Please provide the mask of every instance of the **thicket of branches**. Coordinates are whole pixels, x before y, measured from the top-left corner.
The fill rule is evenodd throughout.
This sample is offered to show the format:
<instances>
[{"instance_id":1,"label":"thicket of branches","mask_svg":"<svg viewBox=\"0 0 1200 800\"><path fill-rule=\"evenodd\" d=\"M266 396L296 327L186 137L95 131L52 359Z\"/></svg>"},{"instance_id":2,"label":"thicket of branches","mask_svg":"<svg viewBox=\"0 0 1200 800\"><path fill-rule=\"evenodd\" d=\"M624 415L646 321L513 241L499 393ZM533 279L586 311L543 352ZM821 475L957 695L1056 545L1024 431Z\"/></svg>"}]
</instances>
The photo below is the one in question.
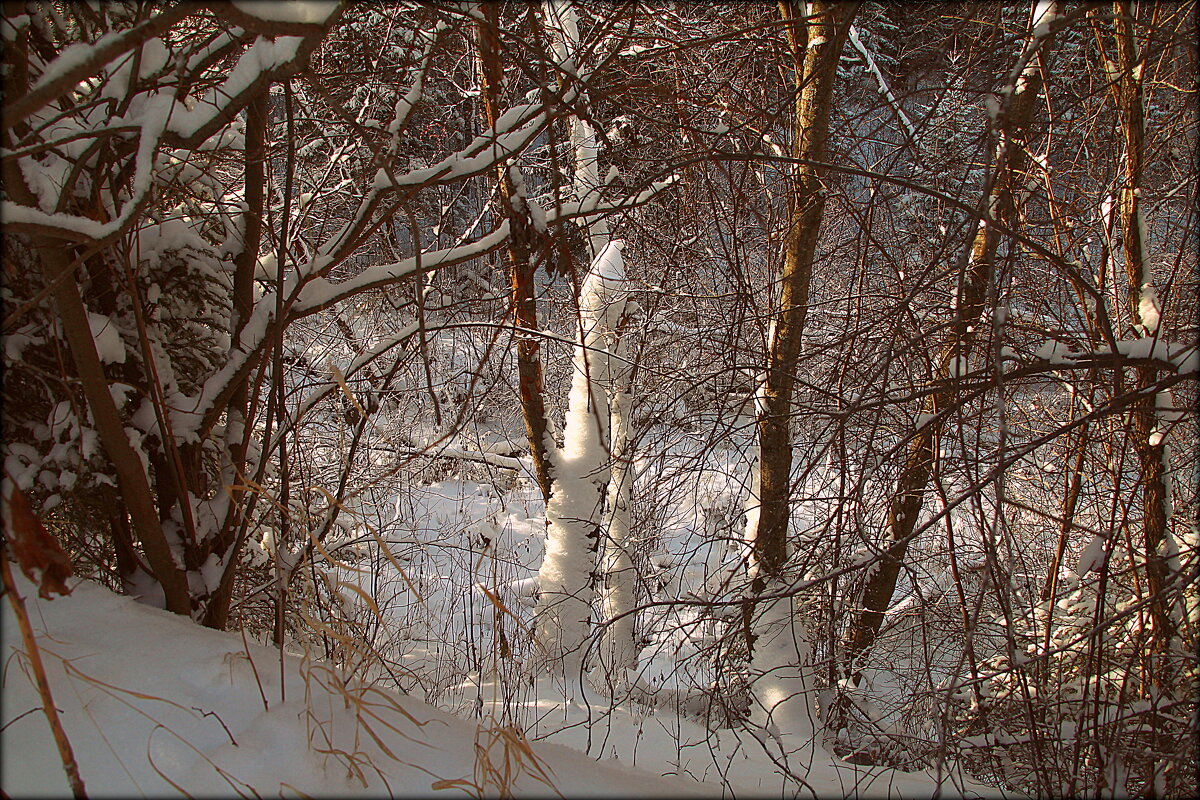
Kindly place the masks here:
<instances>
[{"instance_id":1,"label":"thicket of branches","mask_svg":"<svg viewBox=\"0 0 1200 800\"><path fill-rule=\"evenodd\" d=\"M23 494L81 574L206 625L307 642L377 678L437 700L459 676L487 664L515 688L544 652L517 631L546 618L553 596L583 598L583 650L552 625L596 687L654 706L666 695L636 678L639 655L686 640L671 703L715 726L769 725L785 716L765 690L783 666L818 703L824 744L846 758L911 768L954 758L984 778L1044 795L1108 791L1183 795L1196 790L1197 562L1197 51L1193 3L934 4L298 5L286 12L249 4L7 3L3 14L4 504ZM515 568L485 523L422 527L422 492L449 477L490 485L495 496L550 497L550 534L578 550L587 596L541 577L539 607L511 610L497 594ZM464 587L487 574L499 614L455 659L405 667L423 563L436 551L463 570ZM621 314L596 311L604 282L582 291L612 238L624 242ZM562 498L594 486L600 497L582 529ZM576 434L600 455L593 470L567 466ZM704 545L684 553L663 550L682 526ZM778 627L800 632L786 653L777 646Z\"/></svg>"}]
</instances>

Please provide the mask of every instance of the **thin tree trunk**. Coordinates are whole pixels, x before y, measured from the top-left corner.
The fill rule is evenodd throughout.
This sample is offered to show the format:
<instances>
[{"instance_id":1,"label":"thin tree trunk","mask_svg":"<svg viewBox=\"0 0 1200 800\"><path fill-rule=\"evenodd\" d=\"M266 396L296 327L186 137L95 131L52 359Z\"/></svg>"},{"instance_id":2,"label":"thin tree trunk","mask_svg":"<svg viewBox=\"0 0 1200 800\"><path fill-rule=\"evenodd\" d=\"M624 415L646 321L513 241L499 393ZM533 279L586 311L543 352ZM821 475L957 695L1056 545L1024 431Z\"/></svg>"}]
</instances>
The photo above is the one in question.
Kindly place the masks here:
<instances>
[{"instance_id":1,"label":"thin tree trunk","mask_svg":"<svg viewBox=\"0 0 1200 800\"><path fill-rule=\"evenodd\" d=\"M182 567L176 563L161 524L147 476L140 459L133 449L109 389L77 283L73 279L55 280L71 268L62 242L37 236L34 241L46 267L46 281L56 281L54 293L57 310L86 399L102 443L115 470L122 500L129 513L133 528L144 549L155 578L163 588L166 608L176 614L190 615L191 605Z\"/></svg>"},{"instance_id":2,"label":"thin tree trunk","mask_svg":"<svg viewBox=\"0 0 1200 800\"><path fill-rule=\"evenodd\" d=\"M497 174L502 200L497 206L510 223L508 254L514 321L518 327L531 331L538 330L535 288L536 261L534 257L537 235L530 218L526 199L518 193L508 167L498 164ZM547 439L548 428L544 399L543 375L540 360L540 343L536 334L518 333L517 360L519 394L535 475L544 500L548 501L552 490L551 457ZM477 26L482 82L482 95L487 123L490 128L495 126L503 76L497 31L499 5L484 3L479 7L482 17Z\"/></svg>"},{"instance_id":3,"label":"thin tree trunk","mask_svg":"<svg viewBox=\"0 0 1200 800\"><path fill-rule=\"evenodd\" d=\"M781 1L780 6L793 56L798 92L795 109L792 155L796 160L788 197L789 225L785 234L779 312L775 319L757 424L759 451L758 497L760 506L753 529L748 531L753 562L750 568L759 591L765 579L779 577L786 561L792 455L791 408L818 239L825 201L820 162L825 158L830 110L840 53L857 5L811 2L812 19L805 21L794 4ZM809 27L816 33L810 38Z\"/></svg>"},{"instance_id":4,"label":"thin tree trunk","mask_svg":"<svg viewBox=\"0 0 1200 800\"><path fill-rule=\"evenodd\" d=\"M548 668L567 680L567 691L584 690L583 684L572 682L583 673L583 647L588 634L601 539L602 515L609 475L608 405L605 385L609 379L607 344L624 308L626 291L620 242L611 242L593 262L580 290L580 330L576 344L563 447L556 456L554 490L547 507L546 554L539 572L539 599L535 614L539 641L545 646Z\"/></svg>"},{"instance_id":5,"label":"thin tree trunk","mask_svg":"<svg viewBox=\"0 0 1200 800\"><path fill-rule=\"evenodd\" d=\"M182 568L175 560L159 519L149 481L140 459L134 451L109 388L109 383L100 360L77 281L73 279L74 268L67 243L47 236L31 236L32 249L39 255L45 283L53 287L52 295L87 404L106 454L113 465L123 507L128 511L133 531L142 545L154 577L163 588L165 608L177 614L191 615L190 597ZM38 203L14 164L5 170L5 187L18 202L35 207Z\"/></svg>"},{"instance_id":6,"label":"thin tree trunk","mask_svg":"<svg viewBox=\"0 0 1200 800\"><path fill-rule=\"evenodd\" d=\"M847 676L859 680L864 658L877 638L884 615L891 599L920 515L933 468L940 419L919 428L908 446L904 465L889 506L887 523L891 533L886 549L866 580L858 610L852 619L844 639L844 660ZM1057 14L1053 4L1035 3L1030 29L1041 34L1031 36L1021 57L1025 66L1008 78L1012 102L997 118L1000 139L995 158L986 209L1010 230L1018 224L1018 190L1026 168L1030 126L1042 84L1042 72L1032 60L1038 50L1045 54L1053 37L1048 28L1040 32L1037 25L1043 18ZM931 394L921 409L923 414L938 414L952 407L957 393L956 380L964 371L988 298L988 291L994 277L995 255L1000 238L997 228L981 219L971 247L948 340L941 348L935 371L940 387Z\"/></svg>"},{"instance_id":7,"label":"thin tree trunk","mask_svg":"<svg viewBox=\"0 0 1200 800\"><path fill-rule=\"evenodd\" d=\"M253 283L262 237L265 193L266 135L269 111L268 90L265 86L248 105L245 135L245 193L247 209L243 216L244 224L241 250L235 257L231 348L236 350L240 336L253 311ZM213 548L225 558L221 579L210 600L203 619L204 625L224 630L228 619L239 547L244 538L245 516L251 509L235 501L230 503L230 510ZM245 460L249 441L250 379L247 374L238 379L227 403L226 456L229 461L227 478L232 486L245 484ZM244 494L247 503L252 505L256 498L251 494Z\"/></svg>"},{"instance_id":8,"label":"thin tree trunk","mask_svg":"<svg viewBox=\"0 0 1200 800\"><path fill-rule=\"evenodd\" d=\"M808 690L806 629L789 598L771 600L756 611L756 597L769 589L780 589L788 555L792 453L791 421L793 396L825 198L820 163L825 160L831 109L840 55L858 4L809 2L807 19L800 3L778 3L792 57L796 87L791 152L793 160L787 200L788 224L784 237L779 309L773 320L765 375L756 396L758 462L747 507L750 591L742 610L753 683L752 724L770 734L784 764L792 753L805 750L814 742L812 696Z\"/></svg>"},{"instance_id":9,"label":"thin tree trunk","mask_svg":"<svg viewBox=\"0 0 1200 800\"><path fill-rule=\"evenodd\" d=\"M633 560L633 546L631 516L634 473L629 437L632 387L632 369L623 359L627 350L625 341L619 340L613 349L618 362L609 365L614 373L609 398L611 467L608 491L608 529L604 544L603 591L604 619L610 623L605 635L604 659L615 686L623 689L628 683L628 672L637 668L638 650L635 638L636 572ZM620 325L616 332L619 337L623 332Z\"/></svg>"},{"instance_id":10,"label":"thin tree trunk","mask_svg":"<svg viewBox=\"0 0 1200 800\"><path fill-rule=\"evenodd\" d=\"M1125 181L1120 191L1119 219L1121 227L1130 317L1136 333L1146 337L1159 337L1159 319L1161 315L1146 254L1145 227L1141 203L1145 149L1143 66L1134 35L1132 9L1127 0L1115 0L1112 9L1111 32L1115 42L1116 63L1108 62L1108 74L1115 76L1110 86L1119 115L1125 147ZM1160 549L1166 535L1167 497L1164 437L1154 435L1157 422L1155 386L1159 377L1157 368L1141 365L1135 369L1136 398L1131 405L1131 434L1141 473L1143 516L1143 538L1151 627L1149 649L1156 653L1167 653L1173 631L1164 593L1168 580L1168 568ZM1163 683L1160 664L1150 669L1151 679L1157 684ZM1100 18L1095 9L1092 20L1099 28Z\"/></svg>"}]
</instances>

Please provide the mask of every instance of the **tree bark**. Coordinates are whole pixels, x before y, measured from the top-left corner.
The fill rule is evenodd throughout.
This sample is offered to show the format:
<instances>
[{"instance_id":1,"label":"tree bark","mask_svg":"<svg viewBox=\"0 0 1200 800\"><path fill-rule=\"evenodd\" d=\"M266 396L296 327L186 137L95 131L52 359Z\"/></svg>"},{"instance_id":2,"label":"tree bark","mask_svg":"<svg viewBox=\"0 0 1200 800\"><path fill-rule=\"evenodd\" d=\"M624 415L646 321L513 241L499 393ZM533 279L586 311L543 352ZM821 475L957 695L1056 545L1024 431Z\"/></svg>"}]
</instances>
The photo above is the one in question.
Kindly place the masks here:
<instances>
[{"instance_id":1,"label":"tree bark","mask_svg":"<svg viewBox=\"0 0 1200 800\"><path fill-rule=\"evenodd\" d=\"M747 508L750 592L741 609L753 684L751 723L769 734L784 765L792 754L806 750L814 740L812 698L808 685L808 649L806 628L789 597L761 603L755 599L769 589L780 589L788 556L792 453L791 421L793 396L825 198L821 164L826 157L830 114L840 55L858 4L810 2L806 18L799 3L780 2L779 8L791 54L796 87L791 150L792 164L787 198L788 226L783 238L783 264L778 312L773 319L765 373L756 402L758 463Z\"/></svg>"},{"instance_id":2,"label":"tree bark","mask_svg":"<svg viewBox=\"0 0 1200 800\"><path fill-rule=\"evenodd\" d=\"M843 639L845 674L856 681L861 677L862 662L876 640L917 525L934 466L940 418L917 429L907 449L905 461L889 506L887 523L890 533L884 552L866 580L859 606ZM1035 3L1031 25L1031 36L1021 57L1026 66L1013 73L1006 88L1012 98L1008 108L1001 110L996 119L999 136L987 198L986 211L1011 230L1018 224L1018 189L1027 168L1030 128L1042 84L1042 71L1032 61L1038 50L1045 59L1054 34L1036 35L1039 10ZM953 406L957 393L957 378L962 374L983 317L995 271L995 256L1000 237L998 230L983 218L973 239L966 268L961 280L956 309L947 341L941 347L936 366L937 388L922 405L922 414L940 414Z\"/></svg>"},{"instance_id":3,"label":"tree bark","mask_svg":"<svg viewBox=\"0 0 1200 800\"><path fill-rule=\"evenodd\" d=\"M163 588L165 607L176 614L191 615L191 602L182 567L176 562L160 522L149 480L140 460L129 441L124 424L109 389L109 383L97 351L93 335L77 281L72 278L75 268L70 256L71 249L67 242L45 235L33 235L31 240L33 251L38 254L45 283L50 286L69 351L79 377L82 390L102 445L113 466L122 503L129 515L133 531L142 545L154 577ZM5 168L5 187L16 201L36 208L37 201L14 163Z\"/></svg>"},{"instance_id":4,"label":"tree bark","mask_svg":"<svg viewBox=\"0 0 1200 800\"><path fill-rule=\"evenodd\" d=\"M262 238L265 195L266 134L269 114L268 91L265 87L248 105L245 135L245 193L247 208L244 217L242 248L235 258L231 347L236 349L242 332L253 311L253 283ZM221 580L209 601L203 620L206 626L224 630L228 619L239 547L244 537L249 508L234 502L213 547L225 560ZM249 376L244 375L237 380L227 402L226 447L231 485L244 485L245 458L249 441L250 399ZM256 498L251 494L244 494L245 502L252 504Z\"/></svg>"},{"instance_id":5,"label":"tree bark","mask_svg":"<svg viewBox=\"0 0 1200 800\"><path fill-rule=\"evenodd\" d=\"M535 280L537 262L534 256L537 236L530 219L526 199L517 192L508 168L502 163L497 165L497 175L501 196L500 211L510 222L508 256L514 321L517 326L528 331L538 331ZM534 333L518 333L517 358L519 396L535 474L544 500L548 501L552 490L551 457L547 441L547 425L539 339ZM498 24L498 6L486 3L479 7L483 18L477 26L482 82L482 95L487 123L494 128L498 117L497 109L503 78L503 67L499 57Z\"/></svg>"},{"instance_id":6,"label":"tree bark","mask_svg":"<svg viewBox=\"0 0 1200 800\"><path fill-rule=\"evenodd\" d=\"M820 163L825 159L830 110L840 56L857 5L819 2L810 3L812 17L805 21L794 3L780 2L780 12L785 22L798 90L791 154L796 160L788 197L789 224L784 239L784 258L779 309L769 347L768 362L757 422L759 448L758 515L748 534L751 545L753 591L760 591L766 580L780 575L786 562L792 456L791 408L819 233L825 202Z\"/></svg>"},{"instance_id":7,"label":"tree bark","mask_svg":"<svg viewBox=\"0 0 1200 800\"><path fill-rule=\"evenodd\" d=\"M1124 184L1121 188L1119 209L1130 318L1135 331L1142 336L1156 338L1160 335L1158 301L1153 292L1153 277L1146 258L1145 227L1141 205L1145 147L1143 63L1139 54L1133 28L1133 12L1128 0L1115 0L1112 8L1111 31L1115 44L1116 63L1108 65L1108 74L1114 76L1110 88L1119 116L1124 146ZM1153 434L1157 424L1155 387L1160 376L1154 366L1140 366L1135 369L1136 398L1131 405L1131 434L1141 473L1143 516L1143 538L1151 627L1149 648L1159 654L1168 650L1174 630L1163 593L1168 581L1168 567L1160 551L1167 529L1167 494L1164 438ZM1148 664L1152 682L1161 683L1160 669ZM1094 10L1093 22L1100 24Z\"/></svg>"},{"instance_id":8,"label":"tree bark","mask_svg":"<svg viewBox=\"0 0 1200 800\"><path fill-rule=\"evenodd\" d=\"M622 324L615 332L619 340L613 346L616 363L610 365L613 376L608 392L609 401L610 477L608 489L608 527L604 542L603 589L604 618L609 626L606 632L603 657L614 685L620 688L627 687L629 672L636 669L638 664L638 649L635 636L636 616L633 611L636 605L636 569L633 559L632 510L634 473L629 434L631 421L632 367L625 361L627 341L623 337Z\"/></svg>"},{"instance_id":9,"label":"tree bark","mask_svg":"<svg viewBox=\"0 0 1200 800\"><path fill-rule=\"evenodd\" d=\"M48 282L55 282L54 296L59 317L97 431L116 473L122 500L129 513L133 528L144 549L154 577L163 588L166 608L176 614L191 615L191 602L182 567L176 563L161 525L148 479L140 459L131 445L109 389L109 384L101 363L77 282L71 279L57 280L59 276L72 269L62 242L35 236L35 247L41 252Z\"/></svg>"}]
</instances>

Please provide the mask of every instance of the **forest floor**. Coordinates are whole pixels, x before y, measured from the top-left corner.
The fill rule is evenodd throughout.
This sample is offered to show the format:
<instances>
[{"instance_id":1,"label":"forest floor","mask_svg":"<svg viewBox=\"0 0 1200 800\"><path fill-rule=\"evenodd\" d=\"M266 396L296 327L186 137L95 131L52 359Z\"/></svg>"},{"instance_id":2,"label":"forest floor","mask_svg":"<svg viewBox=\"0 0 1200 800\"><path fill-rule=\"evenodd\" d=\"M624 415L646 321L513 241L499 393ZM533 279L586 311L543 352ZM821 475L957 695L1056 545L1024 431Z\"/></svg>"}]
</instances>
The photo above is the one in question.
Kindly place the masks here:
<instances>
[{"instance_id":1,"label":"forest floor","mask_svg":"<svg viewBox=\"0 0 1200 800\"><path fill-rule=\"evenodd\" d=\"M61 719L90 796L288 796L323 795L420 796L499 795L505 788L520 796L779 796L781 784L772 767L729 735L717 739L697 725L665 715L593 708L541 699L544 729L556 718L559 733L534 742L511 733L495 720L470 720L450 715L420 700L367 686L317 660L276 650L246 641L237 633L211 631L87 582L78 582L70 596L41 601L33 585L18 574L17 585L26 602ZM69 796L68 784L25 659L13 611L4 603L3 790L11 797ZM810 757L805 779L816 796L931 797L940 783L930 774L866 769L838 761L817 747ZM605 741L637 759L596 760L581 750L603 754ZM942 796L960 796L965 788L947 777L941 783ZM733 781L724 787L718 764L723 762ZM589 727L588 718L606 720Z\"/></svg>"},{"instance_id":2,"label":"forest floor","mask_svg":"<svg viewBox=\"0 0 1200 800\"><path fill-rule=\"evenodd\" d=\"M530 630L545 531L541 499L527 481L496 473L409 485L403 493L361 494L328 544L336 560L323 582L337 589L347 627L312 627L280 650L239 632L211 631L84 581L73 581L74 593L47 602L18 574L60 715L90 796L300 796L313 795L430 796L582 796L879 797L1000 796L998 791L937 770L906 772L848 764L811 740L791 756L790 771L802 780L785 780L758 739L725 724L705 725L695 690L713 679L705 653L719 622L671 606L644 612L644 653L630 694L569 691L546 675L531 676L522 670L534 647ZM740 558L720 529L738 524L737 475L746 475L744 447L730 446L691 466L648 526L662 533L650 546L655 598L698 597L723 580ZM10 797L68 795L68 783L38 697L9 604L4 603L3 789ZM662 486L672 483L659 464L638 465ZM384 560L371 542L386 541L393 558Z\"/></svg>"}]
</instances>

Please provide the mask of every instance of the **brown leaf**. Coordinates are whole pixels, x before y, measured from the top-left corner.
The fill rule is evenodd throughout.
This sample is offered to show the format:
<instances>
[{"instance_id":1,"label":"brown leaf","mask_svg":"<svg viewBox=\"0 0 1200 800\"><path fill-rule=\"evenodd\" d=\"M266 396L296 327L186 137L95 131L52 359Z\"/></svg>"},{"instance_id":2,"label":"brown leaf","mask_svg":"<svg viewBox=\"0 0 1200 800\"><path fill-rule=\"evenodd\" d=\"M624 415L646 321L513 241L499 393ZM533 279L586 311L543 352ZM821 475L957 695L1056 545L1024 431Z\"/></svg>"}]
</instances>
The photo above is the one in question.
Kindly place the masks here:
<instances>
[{"instance_id":1,"label":"brown leaf","mask_svg":"<svg viewBox=\"0 0 1200 800\"><path fill-rule=\"evenodd\" d=\"M65 595L72 593L64 581L73 574L71 562L54 537L50 535L32 511L22 492L14 485L8 502L10 530L6 532L7 543L23 573L32 581L39 583L39 597L50 600L52 592Z\"/></svg>"}]
</instances>

